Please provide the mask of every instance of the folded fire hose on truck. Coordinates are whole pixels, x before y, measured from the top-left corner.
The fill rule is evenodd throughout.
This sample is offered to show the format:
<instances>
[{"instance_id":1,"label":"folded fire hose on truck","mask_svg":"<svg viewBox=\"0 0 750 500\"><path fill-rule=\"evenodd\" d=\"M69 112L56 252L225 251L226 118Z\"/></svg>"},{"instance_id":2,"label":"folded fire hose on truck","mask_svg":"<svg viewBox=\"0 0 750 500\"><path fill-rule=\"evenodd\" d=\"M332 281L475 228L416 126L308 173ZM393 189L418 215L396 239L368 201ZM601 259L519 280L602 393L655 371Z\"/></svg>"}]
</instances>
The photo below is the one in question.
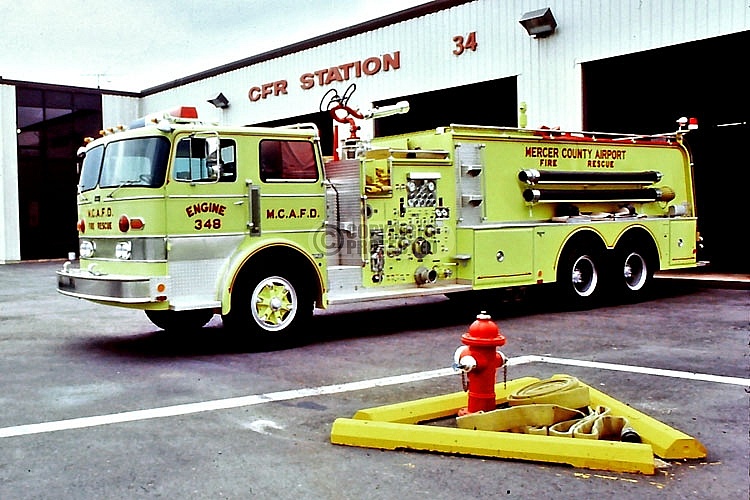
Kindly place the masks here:
<instances>
[{"instance_id":1,"label":"folded fire hose on truck","mask_svg":"<svg viewBox=\"0 0 750 500\"><path fill-rule=\"evenodd\" d=\"M585 439L614 439L629 442L640 442L640 436L629 425L625 417L611 415L609 408L602 406L591 407L588 387L582 384L575 377L558 376L527 385L510 394L507 399L508 406L487 412L478 412L456 417L458 428L495 431L505 431L538 435L544 435Z\"/></svg>"}]
</instances>

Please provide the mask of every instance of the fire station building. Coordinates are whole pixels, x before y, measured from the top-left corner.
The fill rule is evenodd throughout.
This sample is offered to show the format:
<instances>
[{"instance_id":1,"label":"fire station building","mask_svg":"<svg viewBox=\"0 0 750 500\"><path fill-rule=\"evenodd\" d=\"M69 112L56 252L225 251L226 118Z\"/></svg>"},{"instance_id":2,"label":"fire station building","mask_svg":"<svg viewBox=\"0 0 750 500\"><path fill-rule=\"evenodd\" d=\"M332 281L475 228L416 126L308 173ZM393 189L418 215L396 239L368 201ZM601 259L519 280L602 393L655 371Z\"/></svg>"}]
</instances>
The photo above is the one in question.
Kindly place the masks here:
<instances>
[{"instance_id":1,"label":"fire station building","mask_svg":"<svg viewBox=\"0 0 750 500\"><path fill-rule=\"evenodd\" d=\"M146 114L183 105L196 106L202 120L239 125L281 125L313 121L319 128L323 155L333 155L337 140L348 134L348 125L339 132L327 109L336 100L347 100L349 106L363 110L409 101L410 112L363 122L360 137L417 131L458 123L463 124L647 134L675 131L679 116L697 117L700 128L687 136L693 153L699 229L706 243L699 258L720 271L750 273L744 236L748 223L744 189L750 189L750 156L743 145L750 137L750 100L742 57L750 48L750 7L746 0L437 0L406 10L257 55L133 93L0 79L0 263L63 258L77 250L76 211L77 169L76 152L86 136L97 136L100 129L125 125Z\"/></svg>"}]
</instances>

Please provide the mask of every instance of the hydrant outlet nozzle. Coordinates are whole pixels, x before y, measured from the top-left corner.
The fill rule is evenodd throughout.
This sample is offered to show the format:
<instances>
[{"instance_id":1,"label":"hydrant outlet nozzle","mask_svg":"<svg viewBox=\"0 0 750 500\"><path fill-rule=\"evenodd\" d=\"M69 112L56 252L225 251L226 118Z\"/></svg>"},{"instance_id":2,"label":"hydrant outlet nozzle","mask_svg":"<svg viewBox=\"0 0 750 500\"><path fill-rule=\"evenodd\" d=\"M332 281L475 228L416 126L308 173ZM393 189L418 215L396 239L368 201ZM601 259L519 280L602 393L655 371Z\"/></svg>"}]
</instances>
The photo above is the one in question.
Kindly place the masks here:
<instances>
[{"instance_id":1,"label":"hydrant outlet nozzle","mask_svg":"<svg viewBox=\"0 0 750 500\"><path fill-rule=\"evenodd\" d=\"M456 365L458 370L467 373L476 368L477 362L474 357L470 356L464 356L459 364Z\"/></svg>"},{"instance_id":2,"label":"hydrant outlet nozzle","mask_svg":"<svg viewBox=\"0 0 750 500\"><path fill-rule=\"evenodd\" d=\"M461 346L455 351L454 356L453 364L452 366L455 371L460 372L467 373L476 368L477 364L476 358L469 354L469 352L466 346Z\"/></svg>"}]
</instances>

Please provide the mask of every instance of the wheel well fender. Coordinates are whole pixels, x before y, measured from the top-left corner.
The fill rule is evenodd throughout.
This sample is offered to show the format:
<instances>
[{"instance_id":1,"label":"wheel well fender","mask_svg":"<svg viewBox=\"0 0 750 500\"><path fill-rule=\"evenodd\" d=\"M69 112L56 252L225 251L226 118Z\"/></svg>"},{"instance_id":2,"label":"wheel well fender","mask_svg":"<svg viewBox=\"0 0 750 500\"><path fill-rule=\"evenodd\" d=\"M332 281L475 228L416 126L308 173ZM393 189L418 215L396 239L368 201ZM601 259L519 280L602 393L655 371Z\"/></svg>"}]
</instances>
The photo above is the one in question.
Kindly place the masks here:
<instances>
[{"instance_id":1,"label":"wheel well fender","mask_svg":"<svg viewBox=\"0 0 750 500\"><path fill-rule=\"evenodd\" d=\"M659 261L660 255L658 246L654 237L645 227L632 227L621 234L615 245L615 252L627 247L637 248L643 252L643 256L651 265L653 270L659 268Z\"/></svg>"},{"instance_id":2,"label":"wheel well fender","mask_svg":"<svg viewBox=\"0 0 750 500\"><path fill-rule=\"evenodd\" d=\"M567 240L562 244L558 253L555 265L555 274L557 275L560 269L560 263L567 252L574 248L587 248L602 254L606 251L607 247L601 235L593 230L582 229L575 232L568 236Z\"/></svg>"},{"instance_id":3,"label":"wheel well fender","mask_svg":"<svg viewBox=\"0 0 750 500\"><path fill-rule=\"evenodd\" d=\"M227 277L222 295L222 314L226 314L230 311L232 293L238 281L245 274L259 268L269 268L273 266L282 266L305 284L307 293L311 294L314 302L320 305L323 295L323 279L319 269L314 260L299 248L289 244L275 244L259 248L245 256Z\"/></svg>"}]
</instances>

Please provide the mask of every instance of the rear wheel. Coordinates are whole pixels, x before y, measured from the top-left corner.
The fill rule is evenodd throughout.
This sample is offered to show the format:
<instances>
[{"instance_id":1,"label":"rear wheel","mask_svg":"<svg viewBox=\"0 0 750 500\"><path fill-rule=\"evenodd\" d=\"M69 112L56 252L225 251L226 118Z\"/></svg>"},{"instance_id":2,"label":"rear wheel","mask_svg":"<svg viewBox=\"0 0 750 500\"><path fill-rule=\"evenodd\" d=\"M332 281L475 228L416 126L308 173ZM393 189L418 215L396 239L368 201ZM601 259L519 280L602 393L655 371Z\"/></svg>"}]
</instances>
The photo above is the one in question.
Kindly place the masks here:
<instances>
[{"instance_id":1,"label":"rear wheel","mask_svg":"<svg viewBox=\"0 0 750 500\"><path fill-rule=\"evenodd\" d=\"M170 310L145 310L145 314L153 324L162 329L167 331L188 330L196 330L202 328L212 319L214 312L208 309L196 310L178 311Z\"/></svg>"},{"instance_id":2,"label":"rear wheel","mask_svg":"<svg viewBox=\"0 0 750 500\"><path fill-rule=\"evenodd\" d=\"M602 291L602 253L588 248L584 249L578 246L572 246L567 248L560 259L557 276L557 287L566 303L575 307L590 307L594 305L601 299Z\"/></svg>"},{"instance_id":3,"label":"rear wheel","mask_svg":"<svg viewBox=\"0 0 750 500\"><path fill-rule=\"evenodd\" d=\"M626 244L616 249L613 276L615 292L624 299L628 301L635 301L641 299L647 294L651 287L654 273L654 268L651 264L646 252L635 245L630 244Z\"/></svg>"},{"instance_id":4,"label":"rear wheel","mask_svg":"<svg viewBox=\"0 0 750 500\"><path fill-rule=\"evenodd\" d=\"M300 330L307 323L312 316L313 302L309 293L305 290L300 281L287 272L254 272L241 275L233 293L230 313L224 317L225 324L234 332L244 335L249 334L266 339L287 340Z\"/></svg>"}]
</instances>

